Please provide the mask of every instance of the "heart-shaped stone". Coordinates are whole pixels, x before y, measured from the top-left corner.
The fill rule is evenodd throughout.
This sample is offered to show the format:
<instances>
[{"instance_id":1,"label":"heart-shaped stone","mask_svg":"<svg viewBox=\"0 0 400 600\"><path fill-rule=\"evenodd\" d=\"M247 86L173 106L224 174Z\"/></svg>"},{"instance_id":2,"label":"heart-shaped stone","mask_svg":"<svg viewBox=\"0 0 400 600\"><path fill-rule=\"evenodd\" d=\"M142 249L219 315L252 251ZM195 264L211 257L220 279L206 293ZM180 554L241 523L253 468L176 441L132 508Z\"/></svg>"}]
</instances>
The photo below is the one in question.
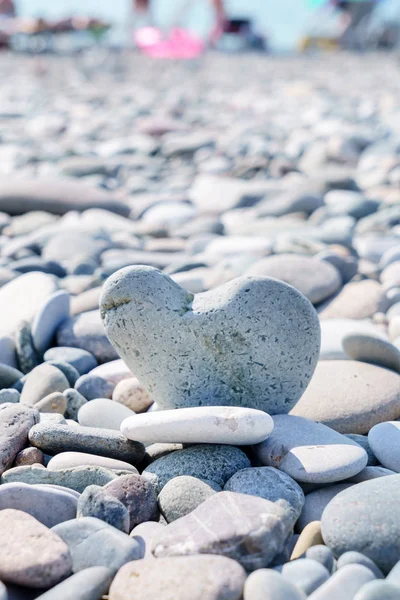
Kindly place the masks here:
<instances>
[{"instance_id":1,"label":"heart-shaped stone","mask_svg":"<svg viewBox=\"0 0 400 600\"><path fill-rule=\"evenodd\" d=\"M299 292L285 283L266 277L241 277L210 291L193 296L160 271L146 266L135 266L122 269L112 275L104 285L100 304L102 318L108 337L135 376L139 378L161 409L208 405L231 405L257 408L272 414L287 413L296 403L309 383L318 359L320 346L320 329L317 315L311 303Z\"/></svg>"}]
</instances>

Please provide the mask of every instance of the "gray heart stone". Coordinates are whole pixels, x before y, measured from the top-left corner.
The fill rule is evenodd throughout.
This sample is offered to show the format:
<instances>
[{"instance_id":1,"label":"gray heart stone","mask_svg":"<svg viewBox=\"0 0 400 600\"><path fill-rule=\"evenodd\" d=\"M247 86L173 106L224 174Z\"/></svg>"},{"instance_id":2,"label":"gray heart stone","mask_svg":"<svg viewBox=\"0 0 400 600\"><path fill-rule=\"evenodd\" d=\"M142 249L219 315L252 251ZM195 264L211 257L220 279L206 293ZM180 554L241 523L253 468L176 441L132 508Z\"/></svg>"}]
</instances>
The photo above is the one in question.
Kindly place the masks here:
<instances>
[{"instance_id":1,"label":"gray heart stone","mask_svg":"<svg viewBox=\"0 0 400 600\"><path fill-rule=\"evenodd\" d=\"M254 407L272 414L287 413L298 401L311 379L318 358L320 346L320 329L317 315L311 303L299 292L285 283L266 277L240 277L213 290L193 296L160 271L151 267L135 266L122 269L111 276L104 285L100 304L102 318L107 335L134 375L140 379L158 405L163 409L205 405L230 405Z\"/></svg>"}]
</instances>

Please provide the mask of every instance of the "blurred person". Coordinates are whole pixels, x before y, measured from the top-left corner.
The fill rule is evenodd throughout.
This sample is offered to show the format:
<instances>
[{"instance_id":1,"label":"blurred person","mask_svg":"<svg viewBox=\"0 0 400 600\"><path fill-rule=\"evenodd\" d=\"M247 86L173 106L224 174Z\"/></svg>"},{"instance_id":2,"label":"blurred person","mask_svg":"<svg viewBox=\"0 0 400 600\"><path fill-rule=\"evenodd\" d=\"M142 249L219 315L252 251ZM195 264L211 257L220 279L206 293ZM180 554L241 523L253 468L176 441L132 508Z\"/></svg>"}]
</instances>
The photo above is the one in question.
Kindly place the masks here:
<instances>
[{"instance_id":1,"label":"blurred person","mask_svg":"<svg viewBox=\"0 0 400 600\"><path fill-rule=\"evenodd\" d=\"M348 0L330 0L330 4L334 6L341 14L342 29L340 37L340 44L346 48L355 49L359 49L363 47L367 36L366 32L370 19L379 0L360 0L356 1Z\"/></svg>"},{"instance_id":2,"label":"blurred person","mask_svg":"<svg viewBox=\"0 0 400 600\"><path fill-rule=\"evenodd\" d=\"M0 0L0 18L8 18L6 17L12 18L16 16L16 12L15 7L13 0Z\"/></svg>"}]
</instances>

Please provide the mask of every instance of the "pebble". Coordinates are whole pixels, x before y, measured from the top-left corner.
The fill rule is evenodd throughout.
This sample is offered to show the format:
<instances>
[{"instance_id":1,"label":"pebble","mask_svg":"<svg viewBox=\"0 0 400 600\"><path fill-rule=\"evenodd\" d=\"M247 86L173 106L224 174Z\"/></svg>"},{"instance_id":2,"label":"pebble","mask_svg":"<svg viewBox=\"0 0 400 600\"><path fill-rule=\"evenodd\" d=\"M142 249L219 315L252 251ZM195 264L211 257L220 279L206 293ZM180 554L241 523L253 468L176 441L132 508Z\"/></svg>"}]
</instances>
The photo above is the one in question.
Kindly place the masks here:
<instances>
[{"instance_id":1,"label":"pebble","mask_svg":"<svg viewBox=\"0 0 400 600\"><path fill-rule=\"evenodd\" d=\"M153 404L153 400L138 379L134 378L127 378L129 379L124 379L117 383L112 395L112 400L125 406L136 413L146 412L149 407Z\"/></svg>"},{"instance_id":2,"label":"pebble","mask_svg":"<svg viewBox=\"0 0 400 600\"><path fill-rule=\"evenodd\" d=\"M128 510L123 503L113 496L107 493L105 489L99 486L92 485L85 488L78 501L77 512L76 516L79 518L84 517L94 517L103 521L108 524L125 533L129 533L130 518Z\"/></svg>"},{"instance_id":3,"label":"pebble","mask_svg":"<svg viewBox=\"0 0 400 600\"><path fill-rule=\"evenodd\" d=\"M71 557L67 546L57 534L28 514L19 510L9 509L0 510L0 526L2 533L2 543L0 547L0 577L2 581L32 588L44 588L53 586L57 584L71 573L72 564Z\"/></svg>"},{"instance_id":4,"label":"pebble","mask_svg":"<svg viewBox=\"0 0 400 600\"><path fill-rule=\"evenodd\" d=\"M343 348L343 340L347 335L363 334L385 340L387 340L387 335L369 320L365 319L360 320L352 319L344 319L336 318L321 321L321 345L320 360L338 360L349 359Z\"/></svg>"},{"instance_id":5,"label":"pebble","mask_svg":"<svg viewBox=\"0 0 400 600\"><path fill-rule=\"evenodd\" d=\"M202 407L177 409L172 411L162 411L131 416L122 422L121 431L129 439L139 441L146 445L156 442L165 443L177 443L196 444L200 443L242 445L253 445L265 440L271 432L274 426L272 418L266 413L255 409L236 407L208 407ZM114 409L114 418L119 413ZM80 412L79 417L83 410L87 410L86 405ZM108 413L103 409L105 417ZM88 403L88 407L94 403Z\"/></svg>"},{"instance_id":6,"label":"pebble","mask_svg":"<svg viewBox=\"0 0 400 600\"><path fill-rule=\"evenodd\" d=\"M309 596L310 600L340 600L343 598L350 600L354 600L357 593L364 585L375 579L374 575L368 568L361 565L356 565L352 564L344 567L333 574L331 578L317 589L314 593Z\"/></svg>"},{"instance_id":7,"label":"pebble","mask_svg":"<svg viewBox=\"0 0 400 600\"><path fill-rule=\"evenodd\" d=\"M29 432L29 440L32 445L47 453L56 454L66 451L77 452L87 452L87 453L125 461L131 463L138 463L144 457L144 448L142 444L128 440L121 434L112 430L89 427L71 427L67 425L56 425L43 423L32 427Z\"/></svg>"},{"instance_id":8,"label":"pebble","mask_svg":"<svg viewBox=\"0 0 400 600\"><path fill-rule=\"evenodd\" d=\"M372 466L378 466L379 462L372 450L368 441L368 436L359 434L344 434L349 438L363 447L367 454L368 458L367 467Z\"/></svg>"},{"instance_id":9,"label":"pebble","mask_svg":"<svg viewBox=\"0 0 400 600\"><path fill-rule=\"evenodd\" d=\"M374 364L400 373L400 351L393 345L387 341L363 334L351 334L343 337L343 348L347 355L350 359Z\"/></svg>"},{"instance_id":10,"label":"pebble","mask_svg":"<svg viewBox=\"0 0 400 600\"><path fill-rule=\"evenodd\" d=\"M90 567L90 568L82 570L68 578L40 596L35 600L69 600L73 598L76 600L97 600L107 594L113 578L113 572L106 567Z\"/></svg>"},{"instance_id":11,"label":"pebble","mask_svg":"<svg viewBox=\"0 0 400 600\"><path fill-rule=\"evenodd\" d=\"M44 464L44 456L42 452L38 449L33 447L29 447L21 450L17 455L14 461L13 465L14 467L30 465L37 464Z\"/></svg>"},{"instance_id":12,"label":"pebble","mask_svg":"<svg viewBox=\"0 0 400 600\"><path fill-rule=\"evenodd\" d=\"M25 321L22 321L19 326L15 334L14 339L18 365L21 371L25 374L32 370L34 368L39 365L40 362L38 353L34 347L30 324Z\"/></svg>"},{"instance_id":13,"label":"pebble","mask_svg":"<svg viewBox=\"0 0 400 600\"><path fill-rule=\"evenodd\" d=\"M87 351L95 357L100 362L107 362L118 358L117 352L113 347L105 334L98 310L82 313L72 318L65 320L58 328L56 336L57 346L79 348Z\"/></svg>"},{"instance_id":14,"label":"pebble","mask_svg":"<svg viewBox=\"0 0 400 600\"><path fill-rule=\"evenodd\" d=\"M58 328L62 322L70 317L70 294L62 290L56 292L46 300L41 308L36 314L32 324L32 338L34 346L39 353L44 354L50 346L53 339Z\"/></svg>"},{"instance_id":15,"label":"pebble","mask_svg":"<svg viewBox=\"0 0 400 600\"><path fill-rule=\"evenodd\" d=\"M321 531L321 525L320 521L312 521L305 526L298 538L292 552L290 559L293 560L303 557L307 553L310 548L323 544L323 541Z\"/></svg>"},{"instance_id":16,"label":"pebble","mask_svg":"<svg viewBox=\"0 0 400 600\"><path fill-rule=\"evenodd\" d=\"M266 276L281 280L294 287L310 300L314 304L318 304L336 293L342 287L342 280L339 272L334 266L324 261L320 261L311 257L303 256L298 256L291 254L281 254L276 256L267 257L256 262L247 270L246 274L250 276Z\"/></svg>"},{"instance_id":17,"label":"pebble","mask_svg":"<svg viewBox=\"0 0 400 600\"><path fill-rule=\"evenodd\" d=\"M138 472L136 468L127 462L94 454L90 454L82 452L61 452L50 459L47 465L47 469L52 471L68 469L83 466L96 466L118 471L129 471L136 474Z\"/></svg>"},{"instance_id":18,"label":"pebble","mask_svg":"<svg viewBox=\"0 0 400 600\"><path fill-rule=\"evenodd\" d=\"M387 305L384 288L378 282L371 280L365 280L348 283L344 286L339 294L327 303L327 304L320 312L320 319L327 319L342 318L351 319L363 319L372 318L375 313L381 312L385 312Z\"/></svg>"},{"instance_id":19,"label":"pebble","mask_svg":"<svg viewBox=\"0 0 400 600\"><path fill-rule=\"evenodd\" d=\"M153 543L153 552L156 558L169 556L203 554L219 554L235 559L248 571L268 566L277 554L283 550L285 541L291 529L291 521L286 510L277 504L257 497L229 492L221 492L211 496L191 513L169 524L155 536Z\"/></svg>"},{"instance_id":20,"label":"pebble","mask_svg":"<svg viewBox=\"0 0 400 600\"><path fill-rule=\"evenodd\" d=\"M16 384L19 380L24 374L17 369L6 364L0 364L0 384L1 388L8 388Z\"/></svg>"},{"instance_id":21,"label":"pebble","mask_svg":"<svg viewBox=\"0 0 400 600\"><path fill-rule=\"evenodd\" d=\"M129 439L140 441L140 436L128 435L124 427L121 428L122 424L127 422L127 419L135 418L133 411L123 405L108 399L102 398L98 398L84 404L80 409L78 413L78 422L82 425L88 427L95 427L105 429L110 429L120 431Z\"/></svg>"},{"instance_id":22,"label":"pebble","mask_svg":"<svg viewBox=\"0 0 400 600\"><path fill-rule=\"evenodd\" d=\"M132 377L132 373L122 359L112 360L106 363L100 365L91 371L90 370L90 375L97 376L102 378L106 380L115 385L116 385L121 381Z\"/></svg>"},{"instance_id":23,"label":"pebble","mask_svg":"<svg viewBox=\"0 0 400 600\"><path fill-rule=\"evenodd\" d=\"M255 448L257 455L263 464L278 468L297 481L313 483L331 483L343 480L360 472L367 465L367 454L358 444L320 423L316 423L304 418L287 415L277 415L273 417L274 428L270 436Z\"/></svg>"},{"instance_id":24,"label":"pebble","mask_svg":"<svg viewBox=\"0 0 400 600\"><path fill-rule=\"evenodd\" d=\"M221 487L239 470L251 467L250 462L246 455L238 448L230 446L218 445L196 445L169 453L153 461L143 472L143 476L156 483L160 491L170 479L183 475L195 477L216 483Z\"/></svg>"},{"instance_id":25,"label":"pebble","mask_svg":"<svg viewBox=\"0 0 400 600\"><path fill-rule=\"evenodd\" d=\"M291 561L283 565L281 572L283 576L307 596L308 596L329 579L330 573L320 562L307 558L302 558L300 559Z\"/></svg>"},{"instance_id":26,"label":"pebble","mask_svg":"<svg viewBox=\"0 0 400 600\"><path fill-rule=\"evenodd\" d=\"M372 450L379 461L383 466L398 473L400 472L400 423L397 421L391 421L377 424L369 430L368 441Z\"/></svg>"},{"instance_id":27,"label":"pebble","mask_svg":"<svg viewBox=\"0 0 400 600\"><path fill-rule=\"evenodd\" d=\"M70 520L53 527L52 531L63 540L68 547L72 558L72 569L73 573L95 566L103 566L114 572L121 568L124 564L141 558L139 544L132 538L101 520L93 517L82 517L78 519Z\"/></svg>"},{"instance_id":28,"label":"pebble","mask_svg":"<svg viewBox=\"0 0 400 600\"><path fill-rule=\"evenodd\" d=\"M135 580L135 595L142 600L148 600L172 598L176 600L185 600L189 597L193 600L240 600L246 576L244 569L235 561L223 556L201 556L170 557L157 559L158 568L154 570L154 562L147 559L130 562L121 568L111 585L109 596L109 600L128 600L132 598L131 591L131 582ZM164 574L168 572L168 579Z\"/></svg>"},{"instance_id":29,"label":"pebble","mask_svg":"<svg viewBox=\"0 0 400 600\"><path fill-rule=\"evenodd\" d=\"M130 531L139 524L144 522L157 520L159 515L159 508L157 502L157 494L153 485L141 476L137 474L121 476L106 484L103 490L107 493L118 499L128 510L130 521L129 529Z\"/></svg>"},{"instance_id":30,"label":"pebble","mask_svg":"<svg viewBox=\"0 0 400 600\"><path fill-rule=\"evenodd\" d=\"M81 376L85 374L97 367L97 362L94 356L89 352L80 348L64 347L55 347L47 350L44 355L44 361L50 361L54 360L57 361L66 362L73 366L78 371Z\"/></svg>"},{"instance_id":31,"label":"pebble","mask_svg":"<svg viewBox=\"0 0 400 600\"><path fill-rule=\"evenodd\" d=\"M343 491L331 500L324 510L322 517L322 534L325 542L337 556L351 550L364 554L369 558L386 574L391 570L398 561L400 553L399 540L399 522L397 518L397 509L399 501L399 482L400 476L396 475L385 477L364 482ZM385 519L385 527L382 529L382 514Z\"/></svg>"},{"instance_id":32,"label":"pebble","mask_svg":"<svg viewBox=\"0 0 400 600\"><path fill-rule=\"evenodd\" d=\"M51 360L52 361L46 361L45 365L46 364L51 365L57 368L64 374L67 379L70 386L74 386L76 382L79 378L79 372L70 364L66 362Z\"/></svg>"},{"instance_id":33,"label":"pebble","mask_svg":"<svg viewBox=\"0 0 400 600\"><path fill-rule=\"evenodd\" d=\"M355 596L353 600L397 600L399 596L400 590L399 586L395 585L388 581L382 581L378 580L376 581L372 581L368 583L361 587Z\"/></svg>"},{"instance_id":34,"label":"pebble","mask_svg":"<svg viewBox=\"0 0 400 600\"><path fill-rule=\"evenodd\" d=\"M39 416L37 411L29 407L18 404L2 404L0 407L0 475L10 468L18 454L27 444L29 431L39 420Z\"/></svg>"},{"instance_id":35,"label":"pebble","mask_svg":"<svg viewBox=\"0 0 400 600\"><path fill-rule=\"evenodd\" d=\"M155 559L155 558L151 551L153 539L155 534L161 530L166 524L166 523L157 522L153 521L147 521L138 525L130 532L130 536L134 538L139 544L142 550L142 554L143 558L150 559Z\"/></svg>"},{"instance_id":36,"label":"pebble","mask_svg":"<svg viewBox=\"0 0 400 600\"><path fill-rule=\"evenodd\" d=\"M99 376L91 374L84 374L75 383L74 387L82 396L88 400L92 400L102 398L111 399L115 385Z\"/></svg>"},{"instance_id":37,"label":"pebble","mask_svg":"<svg viewBox=\"0 0 400 600\"><path fill-rule=\"evenodd\" d=\"M1 482L2 484L15 482L19 483L36 484L47 484L61 486L75 490L81 494L88 485L104 485L118 478L118 472L98 466L83 466L72 468L54 470L50 470L35 464L34 465L17 467L8 470L2 475Z\"/></svg>"},{"instance_id":38,"label":"pebble","mask_svg":"<svg viewBox=\"0 0 400 600\"><path fill-rule=\"evenodd\" d=\"M14 509L29 514L44 525L50 528L59 523L67 520L75 518L77 510L77 499L61 490L48 488L47 489L36 486L23 483L8 483L0 486L0 511L7 509Z\"/></svg>"},{"instance_id":39,"label":"pebble","mask_svg":"<svg viewBox=\"0 0 400 600\"><path fill-rule=\"evenodd\" d=\"M320 521L325 508L336 495L350 487L351 487L351 484L344 482L317 489L307 494L305 498L305 503L303 509L296 526L299 531L303 531L308 524L316 521Z\"/></svg>"},{"instance_id":40,"label":"pebble","mask_svg":"<svg viewBox=\"0 0 400 600\"><path fill-rule=\"evenodd\" d=\"M378 423L400 417L400 375L381 367L356 361L327 360L319 362L314 375L307 389L298 403L291 411L292 415L304 417L324 424L341 433L352 433L365 434ZM348 410L348 397L352 397L351 411Z\"/></svg>"},{"instance_id":41,"label":"pebble","mask_svg":"<svg viewBox=\"0 0 400 600\"><path fill-rule=\"evenodd\" d=\"M292 288L277 280L258 278L239 278L215 290L194 296L176 284L167 276L152 268L136 266L126 268L112 275L107 281L103 289L100 309L106 333L130 369L145 385L155 402L162 408L182 408L199 405L238 405L265 410L270 413L288 412L300 397L312 375L318 358L320 332L317 316L310 302ZM146 314L142 314L143 301L147 307ZM240 383L246 372L246 386ZM258 319L252 318L256 306ZM265 313L265 319L260 312L260 305ZM225 331L222 337L216 330ZM250 347L252 360L248 361ZM269 368L263 368L267 359ZM271 339L278 340L271 345Z\"/></svg>"},{"instance_id":42,"label":"pebble","mask_svg":"<svg viewBox=\"0 0 400 600\"><path fill-rule=\"evenodd\" d=\"M306 595L283 576L279 573L270 569L259 569L252 573L245 582L243 600L305 600Z\"/></svg>"},{"instance_id":43,"label":"pebble","mask_svg":"<svg viewBox=\"0 0 400 600\"><path fill-rule=\"evenodd\" d=\"M383 579L384 576L380 569L377 567L373 561L363 554L359 552L352 551L348 551L343 554L338 558L337 563L337 568L340 569L349 564L360 564L370 569L374 575L378 579Z\"/></svg>"},{"instance_id":44,"label":"pebble","mask_svg":"<svg viewBox=\"0 0 400 600\"><path fill-rule=\"evenodd\" d=\"M61 392L54 392L47 395L34 405L35 409L42 413L56 413L64 415L67 407L67 401Z\"/></svg>"},{"instance_id":45,"label":"pebble","mask_svg":"<svg viewBox=\"0 0 400 600\"><path fill-rule=\"evenodd\" d=\"M244 469L237 471L225 484L223 490L261 497L272 502L285 503L293 515L294 523L300 515L304 504L304 493L298 484L288 475L272 467L253 467Z\"/></svg>"},{"instance_id":46,"label":"pebble","mask_svg":"<svg viewBox=\"0 0 400 600\"><path fill-rule=\"evenodd\" d=\"M319 562L325 566L330 573L332 573L334 569L335 565L335 559L332 550L326 546L321 543L310 547L305 554L306 558L309 558Z\"/></svg>"},{"instance_id":47,"label":"pebble","mask_svg":"<svg viewBox=\"0 0 400 600\"><path fill-rule=\"evenodd\" d=\"M180 518L190 513L206 500L212 495L222 490L217 484L188 476L180 476L172 479L167 483L161 491L158 498L159 507L162 514L168 523Z\"/></svg>"},{"instance_id":48,"label":"pebble","mask_svg":"<svg viewBox=\"0 0 400 600\"><path fill-rule=\"evenodd\" d=\"M21 403L32 406L53 392L62 392L71 386L64 374L57 368L49 364L43 363L32 370L27 376L21 395Z\"/></svg>"},{"instance_id":49,"label":"pebble","mask_svg":"<svg viewBox=\"0 0 400 600\"><path fill-rule=\"evenodd\" d=\"M65 413L65 417L77 421L79 411L81 407L87 403L86 398L80 394L76 389L69 388L64 390L63 394L67 402L67 407Z\"/></svg>"}]
</instances>

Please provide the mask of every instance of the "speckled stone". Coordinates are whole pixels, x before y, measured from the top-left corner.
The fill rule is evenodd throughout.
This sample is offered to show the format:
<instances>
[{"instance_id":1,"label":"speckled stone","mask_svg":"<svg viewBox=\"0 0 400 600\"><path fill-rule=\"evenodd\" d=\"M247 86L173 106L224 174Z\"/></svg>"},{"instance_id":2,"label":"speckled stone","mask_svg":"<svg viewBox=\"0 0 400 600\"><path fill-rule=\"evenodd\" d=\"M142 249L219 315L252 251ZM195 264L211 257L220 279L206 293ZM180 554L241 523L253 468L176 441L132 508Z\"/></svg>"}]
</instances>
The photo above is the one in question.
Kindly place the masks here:
<instances>
[{"instance_id":1,"label":"speckled stone","mask_svg":"<svg viewBox=\"0 0 400 600\"><path fill-rule=\"evenodd\" d=\"M52 527L57 524L66 520L75 518L77 510L77 499L71 495L59 489L43 488L39 486L22 483L8 483L0 486L0 511L7 509L14 509L29 514L47 527Z\"/></svg>"},{"instance_id":2,"label":"speckled stone","mask_svg":"<svg viewBox=\"0 0 400 600\"><path fill-rule=\"evenodd\" d=\"M172 479L166 484L159 494L158 501L161 512L168 523L188 514L194 510L212 495L222 490L217 484L188 476L181 476Z\"/></svg>"},{"instance_id":3,"label":"speckled stone","mask_svg":"<svg viewBox=\"0 0 400 600\"><path fill-rule=\"evenodd\" d=\"M318 260L314 258L305 256L299 256L292 254L282 254L274 256L267 257L256 262L247 270L246 275L253 276L267 276L283 281L297 289L309 299L314 304L321 302L332 295L340 289L342 284L342 279L338 270L332 265L327 262Z\"/></svg>"},{"instance_id":4,"label":"speckled stone","mask_svg":"<svg viewBox=\"0 0 400 600\"><path fill-rule=\"evenodd\" d=\"M389 469L400 473L400 422L396 421L391 421L375 425L370 431L368 435L368 441L373 451L380 463Z\"/></svg>"},{"instance_id":5,"label":"speckled stone","mask_svg":"<svg viewBox=\"0 0 400 600\"><path fill-rule=\"evenodd\" d=\"M362 470L367 464L367 454L358 444L320 423L316 423L307 419L286 415L276 415L273 417L274 423L274 429L268 438L256 447L257 456L263 464L278 468L298 481L313 483L330 483L340 481L356 474Z\"/></svg>"},{"instance_id":6,"label":"speckled stone","mask_svg":"<svg viewBox=\"0 0 400 600\"><path fill-rule=\"evenodd\" d=\"M320 334L318 318L310 302L290 286L269 278L238 278L215 290L194 296L159 271L150 267L137 266L124 268L111 276L104 286L101 301L101 314L107 334L130 369L143 383L155 402L162 408L178 408L202 405L236 405L262 409L269 413L288 412L299 398L310 380L318 358ZM141 310L146 302L146 312Z\"/></svg>"},{"instance_id":7,"label":"speckled stone","mask_svg":"<svg viewBox=\"0 0 400 600\"><path fill-rule=\"evenodd\" d=\"M43 363L31 371L27 376L21 395L21 403L32 406L41 400L49 394L55 392L62 392L71 386L64 374L57 368L49 364Z\"/></svg>"},{"instance_id":8,"label":"speckled stone","mask_svg":"<svg viewBox=\"0 0 400 600\"><path fill-rule=\"evenodd\" d=\"M67 546L61 538L33 517L19 510L6 509L0 511L0 527L2 534L2 542L0 546L0 577L2 581L33 588L41 588L54 586L70 574L72 565L71 557Z\"/></svg>"},{"instance_id":9,"label":"speckled stone","mask_svg":"<svg viewBox=\"0 0 400 600\"><path fill-rule=\"evenodd\" d=\"M387 341L368 335L360 333L354 333L344 337L342 342L344 350L349 358L355 360L374 364L386 368L391 369L399 373L400 371L400 351L394 345Z\"/></svg>"},{"instance_id":10,"label":"speckled stone","mask_svg":"<svg viewBox=\"0 0 400 600\"><path fill-rule=\"evenodd\" d=\"M305 594L297 588L281 574L271 569L259 569L253 573L247 578L244 589L244 600L305 600Z\"/></svg>"},{"instance_id":11,"label":"speckled stone","mask_svg":"<svg viewBox=\"0 0 400 600\"><path fill-rule=\"evenodd\" d=\"M140 462L144 455L144 449L143 445L126 439L123 435L116 431L89 427L71 427L67 425L55 425L43 423L32 427L29 432L29 440L32 445L39 448L46 453L55 454L66 451L79 452L85 452L98 455L125 461L133 464Z\"/></svg>"},{"instance_id":12,"label":"speckled stone","mask_svg":"<svg viewBox=\"0 0 400 600\"><path fill-rule=\"evenodd\" d=\"M0 475L10 468L19 452L27 445L29 430L39 421L39 415L37 411L29 407L18 404L0 405Z\"/></svg>"},{"instance_id":13,"label":"speckled stone","mask_svg":"<svg viewBox=\"0 0 400 600\"><path fill-rule=\"evenodd\" d=\"M12 388L8 389L7 388L5 389L1 389L0 392L0 404L9 403L19 403L20 399L20 392L17 390Z\"/></svg>"},{"instance_id":14,"label":"speckled stone","mask_svg":"<svg viewBox=\"0 0 400 600\"><path fill-rule=\"evenodd\" d=\"M346 600L354 600L356 594L360 588L375 578L372 572L367 568L361 565L347 565L332 575L332 577L309 596L309 600L340 600L346 598Z\"/></svg>"},{"instance_id":15,"label":"speckled stone","mask_svg":"<svg viewBox=\"0 0 400 600\"><path fill-rule=\"evenodd\" d=\"M342 433L366 433L379 422L400 418L400 375L381 367L355 361L332 360L319 362L313 377L307 389L300 400L291 412L292 415L301 416L324 424ZM348 401L351 396L351 411Z\"/></svg>"},{"instance_id":16,"label":"speckled stone","mask_svg":"<svg viewBox=\"0 0 400 600\"><path fill-rule=\"evenodd\" d=\"M229 491L257 496L273 502L285 503L292 513L294 522L298 519L304 504L304 493L298 484L288 475L272 467L253 467L238 471L227 481L224 487L224 491Z\"/></svg>"},{"instance_id":17,"label":"speckled stone","mask_svg":"<svg viewBox=\"0 0 400 600\"><path fill-rule=\"evenodd\" d=\"M400 475L394 475L364 482L343 491L330 501L322 514L322 533L325 542L334 552L337 557L350 550L360 552L368 557L386 574L390 571L397 562L400 555L400 522L398 518L398 508L400 500ZM385 527L382 527L383 514Z\"/></svg>"},{"instance_id":18,"label":"speckled stone","mask_svg":"<svg viewBox=\"0 0 400 600\"><path fill-rule=\"evenodd\" d=\"M268 437L274 426L272 418L266 413L255 409L239 407L220 407L209 406L205 407L195 407L146 413L132 416L123 421L121 425L121 432L129 439L139 441L145 444L150 444L155 442L197 444L202 443L240 445L252 445L263 441ZM87 411L94 401L81 410ZM114 409L115 414L121 413L122 406L119 411ZM125 406L124 411L130 411ZM110 415L108 421L112 421Z\"/></svg>"},{"instance_id":19,"label":"speckled stone","mask_svg":"<svg viewBox=\"0 0 400 600\"><path fill-rule=\"evenodd\" d=\"M94 517L99 519L125 533L129 533L130 518L128 510L123 503L113 496L107 493L105 489L99 486L93 485L86 487L78 500L77 513L76 517Z\"/></svg>"},{"instance_id":20,"label":"speckled stone","mask_svg":"<svg viewBox=\"0 0 400 600\"><path fill-rule=\"evenodd\" d=\"M92 567L78 572L52 588L48 591L36 598L36 600L70 600L73 598L76 600L99 600L102 596L107 594L108 590L113 578L113 572L109 569L105 567Z\"/></svg>"},{"instance_id":21,"label":"speckled stone","mask_svg":"<svg viewBox=\"0 0 400 600\"><path fill-rule=\"evenodd\" d=\"M241 469L247 468L251 466L248 458L240 449L231 446L217 445L196 445L194 446L173 452L159 458L150 464L143 472L143 476L155 482L160 490L161 490L168 481L173 478L182 475L187 475L214 482L222 487L228 479Z\"/></svg>"},{"instance_id":22,"label":"speckled stone","mask_svg":"<svg viewBox=\"0 0 400 600\"><path fill-rule=\"evenodd\" d=\"M158 519L159 514L159 510L157 502L157 494L153 485L137 474L121 476L106 485L104 489L106 492L119 500L127 507L130 518L130 522L129 529L131 530L136 526L141 523Z\"/></svg>"},{"instance_id":23,"label":"speckled stone","mask_svg":"<svg viewBox=\"0 0 400 600\"><path fill-rule=\"evenodd\" d=\"M52 529L68 546L72 559L72 569L74 573L93 566L104 566L115 572L127 562L141 558L140 546L133 538L102 521L93 517L80 517L82 518L67 521L56 526Z\"/></svg>"},{"instance_id":24,"label":"speckled stone","mask_svg":"<svg viewBox=\"0 0 400 600\"><path fill-rule=\"evenodd\" d=\"M221 492L211 496L191 513L169 524L155 536L153 543L153 552L156 558L176 555L215 554L223 555L236 560L248 571L267 566L282 549L291 530L292 522L286 510L277 504L257 497L229 492Z\"/></svg>"},{"instance_id":25,"label":"speckled stone","mask_svg":"<svg viewBox=\"0 0 400 600\"><path fill-rule=\"evenodd\" d=\"M44 456L42 452L38 449L33 447L29 447L21 450L17 455L14 462L13 467L21 466L25 466L35 464L44 464Z\"/></svg>"},{"instance_id":26,"label":"speckled stone","mask_svg":"<svg viewBox=\"0 0 400 600\"><path fill-rule=\"evenodd\" d=\"M1 484L17 482L32 484L45 484L56 485L66 487L76 491L82 493L87 486L92 484L102 486L118 478L118 472L100 467L90 466L85 466L60 470L52 471L37 465L23 466L10 469L3 474L1 480Z\"/></svg>"},{"instance_id":27,"label":"speckled stone","mask_svg":"<svg viewBox=\"0 0 400 600\"><path fill-rule=\"evenodd\" d=\"M63 394L66 399L67 403L67 409L66 407L65 417L77 421L78 412L83 405L87 403L87 401L85 397L81 395L78 391L72 388L67 388L69 389L64 390Z\"/></svg>"},{"instance_id":28,"label":"speckled stone","mask_svg":"<svg viewBox=\"0 0 400 600\"><path fill-rule=\"evenodd\" d=\"M176 600L185 600L189 597L193 600L240 600L246 576L244 569L235 561L222 556L197 556L175 557L157 559L157 568L154 567L154 562L147 559L131 562L123 567L118 573L111 585L109 596L109 600L128 600L132 597L131 582L135 580L135 595L142 600L150 600L166 598L172 598ZM168 572L168 579L164 576Z\"/></svg>"},{"instance_id":29,"label":"speckled stone","mask_svg":"<svg viewBox=\"0 0 400 600\"><path fill-rule=\"evenodd\" d=\"M22 321L18 327L14 337L18 364L21 371L26 374L39 365L41 361L38 353L34 346L31 331L31 327L28 322Z\"/></svg>"},{"instance_id":30,"label":"speckled stone","mask_svg":"<svg viewBox=\"0 0 400 600\"><path fill-rule=\"evenodd\" d=\"M42 413L55 413L59 414L64 415L67 405L67 401L61 392L54 392L49 394L42 399L34 405L35 409Z\"/></svg>"}]
</instances>

